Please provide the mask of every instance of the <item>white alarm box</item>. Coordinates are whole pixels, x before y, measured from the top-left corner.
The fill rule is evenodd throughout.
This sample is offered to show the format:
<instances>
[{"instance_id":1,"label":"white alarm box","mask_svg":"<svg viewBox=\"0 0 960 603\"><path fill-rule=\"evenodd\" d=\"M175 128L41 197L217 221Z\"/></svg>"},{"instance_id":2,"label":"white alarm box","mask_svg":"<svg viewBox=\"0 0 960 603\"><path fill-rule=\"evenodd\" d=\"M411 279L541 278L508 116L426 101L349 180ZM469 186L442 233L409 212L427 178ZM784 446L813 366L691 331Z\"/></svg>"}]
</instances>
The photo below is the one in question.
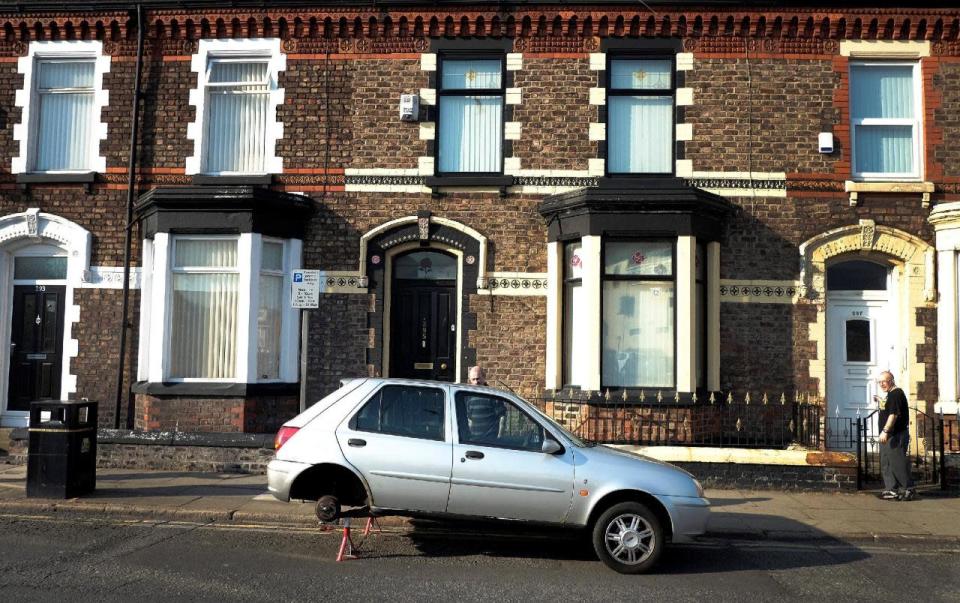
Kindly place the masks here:
<instances>
[{"instance_id":1,"label":"white alarm box","mask_svg":"<svg viewBox=\"0 0 960 603\"><path fill-rule=\"evenodd\" d=\"M418 95L412 94L401 94L400 99L400 105L399 109L400 113L400 119L403 121L417 121L419 113L419 99Z\"/></svg>"}]
</instances>

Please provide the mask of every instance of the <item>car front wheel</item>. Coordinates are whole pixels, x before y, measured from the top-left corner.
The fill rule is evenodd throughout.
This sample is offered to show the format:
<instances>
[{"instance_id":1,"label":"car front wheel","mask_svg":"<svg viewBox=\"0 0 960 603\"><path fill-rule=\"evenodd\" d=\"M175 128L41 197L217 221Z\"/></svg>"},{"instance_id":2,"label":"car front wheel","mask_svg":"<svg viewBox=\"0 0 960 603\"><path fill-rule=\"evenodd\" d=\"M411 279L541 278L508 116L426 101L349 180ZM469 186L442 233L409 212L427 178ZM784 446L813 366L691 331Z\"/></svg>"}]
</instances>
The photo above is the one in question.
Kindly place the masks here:
<instances>
[{"instance_id":1,"label":"car front wheel","mask_svg":"<svg viewBox=\"0 0 960 603\"><path fill-rule=\"evenodd\" d=\"M624 502L615 505L601 514L594 526L592 537L594 548L598 556L608 567L620 573L633 574L645 572L658 561L664 545L663 530L655 515L643 504L635 502Z\"/></svg>"}]
</instances>

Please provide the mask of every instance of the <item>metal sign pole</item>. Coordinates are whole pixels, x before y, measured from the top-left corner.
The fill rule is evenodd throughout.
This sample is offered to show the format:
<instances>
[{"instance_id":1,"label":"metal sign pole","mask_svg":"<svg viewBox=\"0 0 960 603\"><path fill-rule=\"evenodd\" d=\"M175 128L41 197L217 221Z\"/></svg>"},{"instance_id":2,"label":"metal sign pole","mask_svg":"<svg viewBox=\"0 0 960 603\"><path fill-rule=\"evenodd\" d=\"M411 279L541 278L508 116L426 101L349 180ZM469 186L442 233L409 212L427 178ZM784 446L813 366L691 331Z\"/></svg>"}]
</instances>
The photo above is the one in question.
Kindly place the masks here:
<instances>
[{"instance_id":1,"label":"metal sign pole","mask_svg":"<svg viewBox=\"0 0 960 603\"><path fill-rule=\"evenodd\" d=\"M300 412L306 411L307 403L306 397L307 395L307 355L309 324L309 312L305 309L301 309L300 314L301 318L300 347Z\"/></svg>"}]
</instances>

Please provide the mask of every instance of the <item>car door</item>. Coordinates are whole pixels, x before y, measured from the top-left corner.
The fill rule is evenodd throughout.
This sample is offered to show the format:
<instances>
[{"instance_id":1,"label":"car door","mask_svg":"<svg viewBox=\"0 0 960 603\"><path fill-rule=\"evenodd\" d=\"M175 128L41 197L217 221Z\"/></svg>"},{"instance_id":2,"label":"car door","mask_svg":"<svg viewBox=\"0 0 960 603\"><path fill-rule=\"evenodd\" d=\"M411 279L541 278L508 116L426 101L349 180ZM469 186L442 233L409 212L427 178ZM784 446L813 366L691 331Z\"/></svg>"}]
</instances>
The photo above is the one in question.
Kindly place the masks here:
<instances>
[{"instance_id":1,"label":"car door","mask_svg":"<svg viewBox=\"0 0 960 603\"><path fill-rule=\"evenodd\" d=\"M544 454L542 447L545 438L555 439L543 426L517 404L508 398L472 390L461 390L455 393L456 439L453 445L453 464L448 513L558 523L564 522L572 501L574 475L573 452L568 448L556 454Z\"/></svg>"},{"instance_id":2,"label":"car door","mask_svg":"<svg viewBox=\"0 0 960 603\"><path fill-rule=\"evenodd\" d=\"M452 452L448 421L446 390L440 387L388 384L378 390L350 417L337 430L337 440L346 459L363 475L370 487L374 506L382 508L430 512L444 512L449 492Z\"/></svg>"}]
</instances>

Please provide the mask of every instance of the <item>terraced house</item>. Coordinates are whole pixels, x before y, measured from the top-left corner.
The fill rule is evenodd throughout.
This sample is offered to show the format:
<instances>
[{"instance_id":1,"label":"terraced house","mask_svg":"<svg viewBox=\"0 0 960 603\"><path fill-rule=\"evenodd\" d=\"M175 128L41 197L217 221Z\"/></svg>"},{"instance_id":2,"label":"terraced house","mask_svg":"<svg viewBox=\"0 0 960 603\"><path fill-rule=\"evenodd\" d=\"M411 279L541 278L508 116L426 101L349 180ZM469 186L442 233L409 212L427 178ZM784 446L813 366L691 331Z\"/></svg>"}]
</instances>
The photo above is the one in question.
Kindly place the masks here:
<instances>
[{"instance_id":1,"label":"terraced house","mask_svg":"<svg viewBox=\"0 0 960 603\"><path fill-rule=\"evenodd\" d=\"M613 440L641 441L644 421L655 421L674 444L695 441L707 410L728 400L791 408L790 433L809 430L808 446L850 448L854 441L829 433L871 412L877 372L889 368L922 413L957 413L960 210L960 10L948 2L901 3L756 1L538 2L248 2L103 0L84 3L9 2L0 7L0 341L0 425L24 427L30 399L99 399L103 424L154 430L267 432L337 386L341 378L368 375L462 381L477 362L499 383L538 399L558 417ZM291 272L301 268L321 271L320 307L302 312L291 308ZM815 415L798 415L798 397L818 407Z\"/></svg>"}]
</instances>

